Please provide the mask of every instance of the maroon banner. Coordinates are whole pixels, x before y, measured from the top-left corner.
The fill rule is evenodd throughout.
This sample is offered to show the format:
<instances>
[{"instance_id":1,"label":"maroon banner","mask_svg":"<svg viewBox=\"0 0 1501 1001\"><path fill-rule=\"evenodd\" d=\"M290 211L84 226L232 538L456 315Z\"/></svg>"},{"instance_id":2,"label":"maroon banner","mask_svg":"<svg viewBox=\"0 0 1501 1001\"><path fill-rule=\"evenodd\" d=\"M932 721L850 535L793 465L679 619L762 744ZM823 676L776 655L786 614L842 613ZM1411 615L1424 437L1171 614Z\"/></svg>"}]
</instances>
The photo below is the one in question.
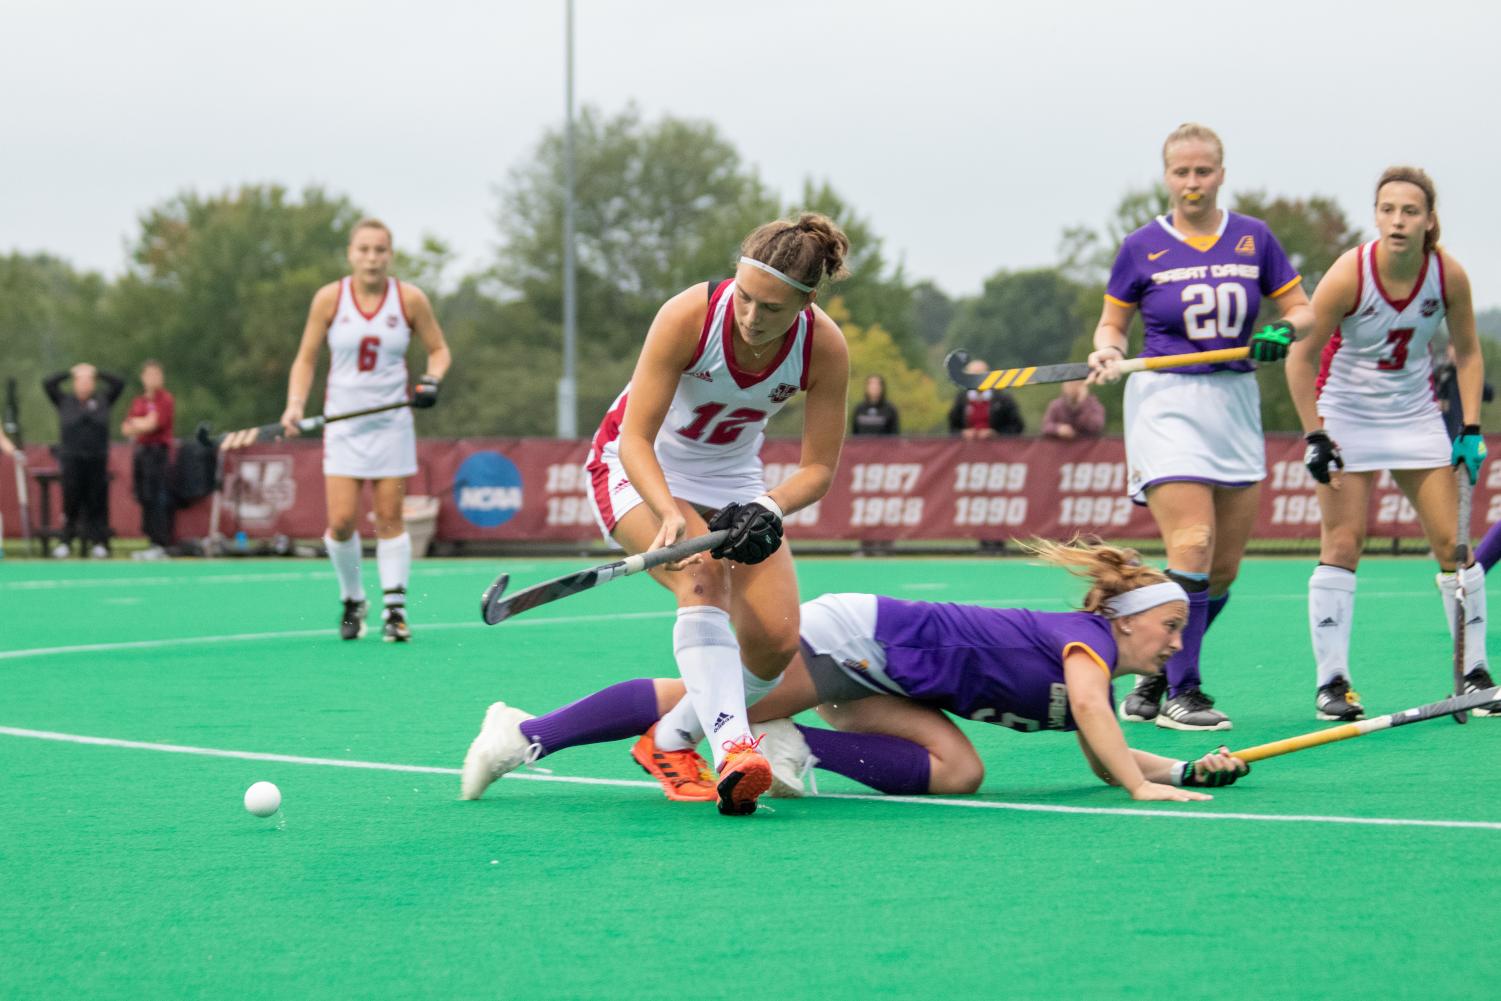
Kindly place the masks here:
<instances>
[{"instance_id":1,"label":"maroon banner","mask_svg":"<svg viewBox=\"0 0 1501 1001\"><path fill-rule=\"evenodd\" d=\"M1110 538L1149 538L1157 535L1150 514L1124 496L1127 470L1120 438L1073 441L1021 438L974 442L940 438L853 438L846 443L834 484L821 502L786 518L790 536L813 540L1001 540L1035 535L1056 538L1087 532ZM438 497L437 540L577 541L598 538L583 468L588 443L540 439L420 440L419 474L408 483L409 494ZM300 441L253 448L227 456L219 529L225 535L317 537L325 528L320 442ZM1303 442L1297 435L1269 435L1267 469L1255 537L1275 539L1317 539L1320 512L1311 479L1302 463ZM1380 475L1372 499L1367 530L1375 538L1416 537L1422 534L1414 511L1388 473ZM117 445L111 453L111 525L116 535L141 536L140 511L131 494L129 445ZM33 522L42 525L41 490L50 491L47 512L55 529L62 521L55 462L44 447L30 447L28 477ZM1501 516L1501 462L1488 466L1475 495L1476 533ZM763 451L768 485L774 486L795 471L800 447L796 440L774 440ZM8 539L22 534L10 462L0 460L0 509ZM178 513L177 530L181 537L201 537L208 532L210 504L207 498Z\"/></svg>"}]
</instances>

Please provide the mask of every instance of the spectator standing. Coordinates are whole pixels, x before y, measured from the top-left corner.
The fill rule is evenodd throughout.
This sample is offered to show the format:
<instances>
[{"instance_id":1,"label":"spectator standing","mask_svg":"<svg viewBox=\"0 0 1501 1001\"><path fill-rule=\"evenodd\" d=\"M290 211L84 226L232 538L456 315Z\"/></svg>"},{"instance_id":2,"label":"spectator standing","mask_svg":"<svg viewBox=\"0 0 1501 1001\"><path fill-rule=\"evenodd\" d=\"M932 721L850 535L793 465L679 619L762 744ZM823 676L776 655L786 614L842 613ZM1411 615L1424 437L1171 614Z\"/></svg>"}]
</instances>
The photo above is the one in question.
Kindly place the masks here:
<instances>
[{"instance_id":1,"label":"spectator standing","mask_svg":"<svg viewBox=\"0 0 1501 1001\"><path fill-rule=\"evenodd\" d=\"M879 375L871 375L866 378L864 395L853 415L851 429L852 435L895 435L900 433L899 412L886 398L886 386L884 378Z\"/></svg>"},{"instance_id":2,"label":"spectator standing","mask_svg":"<svg viewBox=\"0 0 1501 1001\"><path fill-rule=\"evenodd\" d=\"M1082 380L1063 382L1061 394L1049 403L1044 415L1042 431L1045 436L1066 440L1099 436L1104 428L1106 416L1103 404L1091 394L1087 383Z\"/></svg>"},{"instance_id":3,"label":"spectator standing","mask_svg":"<svg viewBox=\"0 0 1501 1001\"><path fill-rule=\"evenodd\" d=\"M132 467L133 492L142 510L142 530L151 544L136 555L140 559L159 559L167 557L167 548L174 543L173 504L168 487L167 474L173 440L174 398L164 387L164 373L160 362L149 360L142 364L140 375L143 393L133 399L121 428L123 434L135 442Z\"/></svg>"},{"instance_id":4,"label":"spectator standing","mask_svg":"<svg viewBox=\"0 0 1501 1001\"><path fill-rule=\"evenodd\" d=\"M124 390L124 381L116 375L98 370L92 364L80 363L68 371L56 373L43 380L43 389L59 412L60 436L59 455L65 521L62 536L52 555L58 559L70 555L72 541L77 537L93 558L107 558L109 533L108 504L108 457L110 426L110 409ZM72 378L71 394L63 394L62 383Z\"/></svg>"},{"instance_id":5,"label":"spectator standing","mask_svg":"<svg viewBox=\"0 0 1501 1001\"><path fill-rule=\"evenodd\" d=\"M981 439L1004 435L1021 435L1026 428L1018 406L1008 392L996 390L983 391L959 390L949 413L949 425L952 432L960 434L964 439ZM967 365L965 371L970 374L985 374L991 370L984 360L974 359Z\"/></svg>"}]
</instances>

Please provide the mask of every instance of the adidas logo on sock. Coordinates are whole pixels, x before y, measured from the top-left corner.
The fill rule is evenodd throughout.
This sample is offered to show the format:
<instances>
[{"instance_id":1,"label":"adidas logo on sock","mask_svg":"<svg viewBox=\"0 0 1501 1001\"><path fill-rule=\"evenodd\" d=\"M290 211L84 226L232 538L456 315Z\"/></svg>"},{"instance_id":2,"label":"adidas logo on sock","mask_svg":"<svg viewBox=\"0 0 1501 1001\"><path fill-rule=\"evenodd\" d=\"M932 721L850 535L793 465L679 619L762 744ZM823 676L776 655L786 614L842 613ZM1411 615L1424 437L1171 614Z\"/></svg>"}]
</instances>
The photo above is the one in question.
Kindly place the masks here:
<instances>
[{"instance_id":1,"label":"adidas logo on sock","mask_svg":"<svg viewBox=\"0 0 1501 1001\"><path fill-rule=\"evenodd\" d=\"M1484 621L1483 617L1477 615L1476 617L1470 619L1465 623L1468 625L1482 624Z\"/></svg>"},{"instance_id":2,"label":"adidas logo on sock","mask_svg":"<svg viewBox=\"0 0 1501 1001\"><path fill-rule=\"evenodd\" d=\"M1339 624L1331 617L1327 617L1318 623L1318 628L1331 627L1336 626Z\"/></svg>"},{"instance_id":3,"label":"adidas logo on sock","mask_svg":"<svg viewBox=\"0 0 1501 1001\"><path fill-rule=\"evenodd\" d=\"M720 713L713 724L713 732L717 733L726 724L734 718L728 714Z\"/></svg>"},{"instance_id":4,"label":"adidas logo on sock","mask_svg":"<svg viewBox=\"0 0 1501 1001\"><path fill-rule=\"evenodd\" d=\"M693 734L688 731L678 728L675 732L682 741L687 745L691 747L697 743Z\"/></svg>"}]
</instances>

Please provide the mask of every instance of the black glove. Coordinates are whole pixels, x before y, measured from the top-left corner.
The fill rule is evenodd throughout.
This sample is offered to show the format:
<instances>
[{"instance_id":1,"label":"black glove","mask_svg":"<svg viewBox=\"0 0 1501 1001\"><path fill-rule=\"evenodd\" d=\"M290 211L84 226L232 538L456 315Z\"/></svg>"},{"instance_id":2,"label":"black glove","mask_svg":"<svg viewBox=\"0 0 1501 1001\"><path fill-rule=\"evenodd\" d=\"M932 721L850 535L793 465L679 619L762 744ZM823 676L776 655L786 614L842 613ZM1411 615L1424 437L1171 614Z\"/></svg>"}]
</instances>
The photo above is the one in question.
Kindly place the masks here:
<instances>
[{"instance_id":1,"label":"black glove","mask_svg":"<svg viewBox=\"0 0 1501 1001\"><path fill-rule=\"evenodd\" d=\"M435 376L425 375L419 379L414 391L412 399L412 407L418 409L430 408L436 405L438 399L439 381Z\"/></svg>"},{"instance_id":2,"label":"black glove","mask_svg":"<svg viewBox=\"0 0 1501 1001\"><path fill-rule=\"evenodd\" d=\"M1344 465L1341 453L1337 445L1324 430L1318 429L1305 434L1306 449L1303 462L1315 480L1323 484L1330 484L1330 465L1341 471Z\"/></svg>"},{"instance_id":3,"label":"black glove","mask_svg":"<svg viewBox=\"0 0 1501 1001\"><path fill-rule=\"evenodd\" d=\"M1239 778L1250 773L1250 764L1246 763L1245 772L1206 772L1201 778L1197 772L1195 761L1183 762L1179 785L1186 787L1203 787L1214 788L1232 785ZM1229 748L1221 746L1215 753L1228 754Z\"/></svg>"},{"instance_id":4,"label":"black glove","mask_svg":"<svg viewBox=\"0 0 1501 1001\"><path fill-rule=\"evenodd\" d=\"M1294 329L1285 322L1271 323L1252 335L1248 343L1250 357L1260 362L1272 362L1281 360L1286 357L1294 338Z\"/></svg>"},{"instance_id":5,"label":"black glove","mask_svg":"<svg viewBox=\"0 0 1501 1001\"><path fill-rule=\"evenodd\" d=\"M784 535L781 517L760 503L753 501L745 504L731 503L716 513L708 526L711 531L727 529L730 533L726 540L711 551L710 556L719 559L728 559L745 564L752 565L767 560L780 546Z\"/></svg>"}]
</instances>

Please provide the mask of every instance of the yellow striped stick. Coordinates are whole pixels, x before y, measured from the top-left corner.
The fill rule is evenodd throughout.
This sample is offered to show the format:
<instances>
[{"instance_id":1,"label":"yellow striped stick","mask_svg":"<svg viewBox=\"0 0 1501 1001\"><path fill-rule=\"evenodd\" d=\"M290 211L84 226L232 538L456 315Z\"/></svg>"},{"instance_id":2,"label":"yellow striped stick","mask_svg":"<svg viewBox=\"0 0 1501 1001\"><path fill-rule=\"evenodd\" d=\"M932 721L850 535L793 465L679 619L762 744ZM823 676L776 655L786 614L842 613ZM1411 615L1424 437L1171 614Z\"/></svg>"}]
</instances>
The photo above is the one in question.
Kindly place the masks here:
<instances>
[{"instance_id":1,"label":"yellow striped stick","mask_svg":"<svg viewBox=\"0 0 1501 1001\"><path fill-rule=\"evenodd\" d=\"M1453 715L1501 701L1501 686L1457 696L1437 702L1391 714L1312 732L1232 752L1232 756L1240 758L1248 763L1403 725Z\"/></svg>"},{"instance_id":2,"label":"yellow striped stick","mask_svg":"<svg viewBox=\"0 0 1501 1001\"><path fill-rule=\"evenodd\" d=\"M1087 363L1071 363L992 370L986 373L969 373L964 370L970 361L969 353L957 349L946 357L946 368L951 381L962 388L975 390L1012 389L1033 385L1050 384L1083 379L1090 373ZM1117 364L1120 372L1124 373L1239 361L1249 357L1249 348L1242 347L1174 355L1126 359Z\"/></svg>"}]
</instances>

